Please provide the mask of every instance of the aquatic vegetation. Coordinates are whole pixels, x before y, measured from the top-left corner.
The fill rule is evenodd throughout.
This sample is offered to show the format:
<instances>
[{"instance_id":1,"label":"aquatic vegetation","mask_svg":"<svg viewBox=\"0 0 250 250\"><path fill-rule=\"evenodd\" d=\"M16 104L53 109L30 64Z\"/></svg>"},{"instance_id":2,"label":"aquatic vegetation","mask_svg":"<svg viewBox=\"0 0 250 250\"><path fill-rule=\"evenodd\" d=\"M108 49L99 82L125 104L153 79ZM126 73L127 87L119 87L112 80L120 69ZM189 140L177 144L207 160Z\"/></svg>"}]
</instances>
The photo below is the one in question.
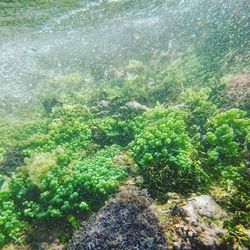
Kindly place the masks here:
<instances>
[{"instance_id":1,"label":"aquatic vegetation","mask_svg":"<svg viewBox=\"0 0 250 250\"><path fill-rule=\"evenodd\" d=\"M93 77L90 73L81 74L77 73L70 74L65 74L59 75L52 79L49 79L45 84L39 91L38 97L43 106L49 114L54 106L59 106L63 104L75 104L84 103L88 98L92 97L94 93L92 88L89 86L96 85L95 79ZM60 88L57 87L60 86Z\"/></svg>"},{"instance_id":2,"label":"aquatic vegetation","mask_svg":"<svg viewBox=\"0 0 250 250\"><path fill-rule=\"evenodd\" d=\"M187 114L186 119L186 123L188 127L188 131L193 137L197 134L201 135L205 133L205 126L209 118L211 118L217 111L216 105L210 100L210 96L211 90L208 88L204 89L200 89L195 91L196 90L189 89L181 93L179 97L179 101L184 107L185 111Z\"/></svg>"},{"instance_id":3,"label":"aquatic vegetation","mask_svg":"<svg viewBox=\"0 0 250 250\"><path fill-rule=\"evenodd\" d=\"M250 75L248 74L239 74L241 75L232 76L228 76L224 81L224 88L221 94L221 98L222 106L228 108L228 107L233 108L237 108L242 109L249 113L250 107Z\"/></svg>"},{"instance_id":4,"label":"aquatic vegetation","mask_svg":"<svg viewBox=\"0 0 250 250\"><path fill-rule=\"evenodd\" d=\"M48 171L54 166L56 166L57 162L56 156L56 152L51 152L53 153L45 153L35 154L25 160L25 166L24 166L22 171L25 171L27 174L28 178L30 178L32 182L33 183L38 186L42 185L41 184L40 182L43 177L47 175Z\"/></svg>"},{"instance_id":5,"label":"aquatic vegetation","mask_svg":"<svg viewBox=\"0 0 250 250\"><path fill-rule=\"evenodd\" d=\"M8 154L12 154L12 153L16 154L22 147L23 142L29 139L33 134L42 133L46 130L47 126L47 119L40 119L30 117L30 121L15 121L14 124L5 119L1 120L0 121L0 131L1 135L0 140L0 157L1 161L5 162L11 160L9 159L8 158ZM10 169L12 167L11 163L10 165Z\"/></svg>"},{"instance_id":6,"label":"aquatic vegetation","mask_svg":"<svg viewBox=\"0 0 250 250\"><path fill-rule=\"evenodd\" d=\"M150 202L146 195L142 191L132 190L128 190L120 193L109 201L102 210L98 212L96 216L93 216L80 227L73 239L69 245L69 250L92 249L119 249L123 250L136 248L141 249L150 250L165 249L165 240L162 229L156 217L150 207Z\"/></svg>"},{"instance_id":7,"label":"aquatic vegetation","mask_svg":"<svg viewBox=\"0 0 250 250\"><path fill-rule=\"evenodd\" d=\"M65 105L54 107L42 126L34 125L25 127L21 133L17 132L14 136L23 140L16 144L19 148L18 155L22 155L22 160L15 170L7 167L9 175L14 174L8 179L2 178L5 184L0 193L0 198L3 205L1 213L3 217L2 228L2 245L9 242L18 243L25 242L24 233L40 223L45 225L54 221L69 228L68 235L80 225L78 219L83 215L87 216L101 206L110 195L119 190L119 184L127 175L127 162L116 160L121 150L132 157L130 164L138 164L138 170L133 171L133 175L140 174L143 178L141 185L147 188L152 197L163 198L172 191L187 195L192 192L202 191L209 187L210 182L216 180L226 187L235 186L231 194L234 200L226 199L224 204L228 211L234 214L233 219L225 222L225 226L229 229L228 242L233 241L237 232L238 225L247 226L248 222L249 198L247 194L249 180L242 176L247 167L246 162L249 143L249 120L245 111L234 109L224 111L219 109L213 101L210 89L196 90L187 89L180 94L173 106L167 108L159 104L151 109L134 102L130 114L121 110L120 116L114 110L112 100L106 108L108 112L104 115L97 115L95 107L89 108L83 105ZM127 106L127 101L122 98L115 101L123 107ZM9 217L13 219L12 225L6 224Z\"/></svg>"},{"instance_id":8,"label":"aquatic vegetation","mask_svg":"<svg viewBox=\"0 0 250 250\"><path fill-rule=\"evenodd\" d=\"M84 106L80 105L73 105L71 106L57 107L51 114L45 130L43 133L36 133L26 140L23 141L24 152L30 157L33 153L48 152L59 147L61 147L67 150L68 155L71 155L75 153L80 150L86 150L91 148L91 130L90 123L92 115L88 109Z\"/></svg>"},{"instance_id":9,"label":"aquatic vegetation","mask_svg":"<svg viewBox=\"0 0 250 250\"><path fill-rule=\"evenodd\" d=\"M77 162L69 168L63 169L58 166L51 169L45 177L41 179L40 190L40 195L34 200L27 200L23 201L24 210L25 216L34 217L39 219L52 217L53 218L57 218L77 212L87 210L102 203L106 196L116 189L117 181L122 179L125 175L122 169L112 169L112 155L116 152L116 148L111 148L105 151L101 151L92 159L84 159Z\"/></svg>"},{"instance_id":10,"label":"aquatic vegetation","mask_svg":"<svg viewBox=\"0 0 250 250\"><path fill-rule=\"evenodd\" d=\"M7 151L4 155L2 160L0 163L0 173L1 173L7 176L11 175L11 174L16 168L21 166L23 165L25 156L23 152L22 148L16 147L17 148L12 148Z\"/></svg>"},{"instance_id":11,"label":"aquatic vegetation","mask_svg":"<svg viewBox=\"0 0 250 250\"><path fill-rule=\"evenodd\" d=\"M207 164L216 172L226 171L231 167L235 166L235 175L237 172L237 168L241 171L241 166L246 164L245 160L249 145L249 130L250 120L246 116L246 112L236 109L231 109L216 115L210 119L207 124L207 131L205 140L206 144L207 152Z\"/></svg>"},{"instance_id":12,"label":"aquatic vegetation","mask_svg":"<svg viewBox=\"0 0 250 250\"><path fill-rule=\"evenodd\" d=\"M179 192L189 192L197 188L201 188L205 186L206 175L197 163L192 158L193 149L192 148L191 141L186 131L186 127L184 119L184 113L175 109L171 110L157 110L152 112L154 119L145 121L148 123L142 131L135 136L135 140L129 145L131 154L134 159L140 167L142 174L145 179L146 186L148 187L151 192L164 192L176 190Z\"/></svg>"},{"instance_id":13,"label":"aquatic vegetation","mask_svg":"<svg viewBox=\"0 0 250 250\"><path fill-rule=\"evenodd\" d=\"M109 195L117 190L118 182L122 180L126 175L125 169L119 167L113 168L112 159L119 149L116 145L98 152L95 156L74 162L68 167L64 167L57 164L53 158L49 160L48 155L44 154L37 157L26 162L26 166L20 169L18 173L9 180L9 184L6 190L1 191L0 195L2 206L1 213L5 216L1 225L8 228L1 231L4 243L8 242L21 234L20 227L27 222L31 222L35 223L41 219L45 223L51 223L51 219L57 220L60 219L62 223L66 223L68 219L81 213L86 213L99 207ZM8 221L8 216L13 216L13 225L9 226L14 233L9 235L7 219ZM21 221L19 226L19 219Z\"/></svg>"},{"instance_id":14,"label":"aquatic vegetation","mask_svg":"<svg viewBox=\"0 0 250 250\"><path fill-rule=\"evenodd\" d=\"M250 131L249 108L249 68L247 0L212 1L192 0L117 1L112 0L82 1L59 0L51 1L11 0L0 4L1 41L0 90L0 248L7 244L30 244L30 249L43 248L40 244L52 240L48 235L52 234L60 245L68 242L82 220L86 220L70 244L72 250L80 247L98 249L116 248L121 249L166 249L162 230L153 212L149 209L150 201L141 191L126 191L131 185L143 188L158 202L166 202L173 192L176 197L183 195L187 202L191 193L204 196L201 192L210 193L229 215L224 223L227 233L222 240L231 248L249 247L249 165ZM209 217L207 221L208 228L216 229L216 221ZM120 189L124 191L104 206L105 202ZM178 229L178 234L189 234L189 230ZM165 220L163 227L170 226Z\"/></svg>"},{"instance_id":15,"label":"aquatic vegetation","mask_svg":"<svg viewBox=\"0 0 250 250\"><path fill-rule=\"evenodd\" d=\"M232 194L228 203L228 210L233 213L232 219L225 221L225 226L228 230L228 234L225 239L233 244L235 248L245 246L250 248L250 240L247 234L247 230L250 226L250 195L249 191L250 187L249 174L247 170L243 169L240 176L239 174L235 180L234 179L235 190Z\"/></svg>"},{"instance_id":16,"label":"aquatic vegetation","mask_svg":"<svg viewBox=\"0 0 250 250\"><path fill-rule=\"evenodd\" d=\"M9 242L19 243L19 245L22 241L22 236L23 236L25 232L24 231L28 224L20 220L18 212L16 209L13 201L9 199L9 196L7 192L1 191L0 194L0 201L1 199L0 206L0 247L2 248L5 244Z\"/></svg>"},{"instance_id":17,"label":"aquatic vegetation","mask_svg":"<svg viewBox=\"0 0 250 250\"><path fill-rule=\"evenodd\" d=\"M133 130L133 120L123 120L111 118L104 118L106 119L97 120L95 121L92 129L93 141L101 145L109 145L116 144L120 145L125 146L130 142L131 142L134 137L135 133Z\"/></svg>"}]
</instances>

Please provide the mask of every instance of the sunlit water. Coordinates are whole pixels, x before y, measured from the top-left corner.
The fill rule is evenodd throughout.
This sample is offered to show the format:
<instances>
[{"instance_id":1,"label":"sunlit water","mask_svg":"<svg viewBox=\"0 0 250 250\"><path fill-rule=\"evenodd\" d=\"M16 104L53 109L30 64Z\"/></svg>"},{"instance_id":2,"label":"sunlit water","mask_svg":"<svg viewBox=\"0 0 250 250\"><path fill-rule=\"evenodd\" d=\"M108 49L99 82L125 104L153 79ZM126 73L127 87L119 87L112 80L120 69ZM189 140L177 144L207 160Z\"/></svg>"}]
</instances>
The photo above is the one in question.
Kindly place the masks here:
<instances>
[{"instance_id":1,"label":"sunlit water","mask_svg":"<svg viewBox=\"0 0 250 250\"><path fill-rule=\"evenodd\" d=\"M135 1L101 0L99 1L79 1L77 6L67 7L63 12L58 14L56 6L47 5L47 9L28 8L24 14L22 8L15 9L15 16L24 15L28 18L24 24L6 25L1 25L0 56L0 93L1 109L3 109L11 99L12 104L36 102L33 97L37 87L41 87L43 83L57 76L78 72L82 73L90 69L100 80L106 69L112 65L116 67L123 66L131 59L146 60L160 52L170 52L177 48L186 49L189 45L205 36L206 32L212 32L214 23L219 16L210 9L205 9L207 1L199 0L180 1L176 6L170 3L179 1ZM237 15L241 15L234 7L235 1L212 1L221 5L221 15L234 11ZM211 22L210 30L202 30L203 26ZM241 1L239 8L247 4L247 1ZM7 9L7 13L3 12L1 21L9 13ZM42 20L38 19L39 15L43 15Z\"/></svg>"}]
</instances>

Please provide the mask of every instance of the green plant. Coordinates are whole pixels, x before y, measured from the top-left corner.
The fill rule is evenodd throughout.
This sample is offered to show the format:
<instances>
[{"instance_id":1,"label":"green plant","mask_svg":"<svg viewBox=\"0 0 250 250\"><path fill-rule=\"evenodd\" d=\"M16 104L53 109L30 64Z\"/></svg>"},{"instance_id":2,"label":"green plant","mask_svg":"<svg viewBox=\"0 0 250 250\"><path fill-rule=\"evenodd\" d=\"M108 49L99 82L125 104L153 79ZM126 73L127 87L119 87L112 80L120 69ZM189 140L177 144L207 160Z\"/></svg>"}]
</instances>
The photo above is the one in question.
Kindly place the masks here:
<instances>
[{"instance_id":1,"label":"green plant","mask_svg":"<svg viewBox=\"0 0 250 250\"><path fill-rule=\"evenodd\" d=\"M209 118L213 116L217 111L216 106L209 100L211 91L212 90L208 88L205 88L197 90L188 89L179 95L179 102L184 105L184 108L186 112L186 122L188 130L188 132L192 135L198 134L203 135L205 132L205 126Z\"/></svg>"},{"instance_id":2,"label":"green plant","mask_svg":"<svg viewBox=\"0 0 250 250\"><path fill-rule=\"evenodd\" d=\"M99 152L91 158L82 159L77 162L72 162L70 166L64 167L55 164L53 158L50 164L41 162L46 165L45 171L38 169L41 173L34 179L34 164L38 165L39 158L35 158L36 162L31 161L32 166L26 166L21 169L15 178L14 176L10 183L10 192L18 208L22 213L25 218L36 219L63 218L66 215L76 214L81 211L87 211L102 203L109 194L116 190L118 181L124 178L125 174L125 170L121 168L113 168L112 162L112 158L119 148L113 146ZM51 166L49 169L47 165Z\"/></svg>"},{"instance_id":3,"label":"green plant","mask_svg":"<svg viewBox=\"0 0 250 250\"><path fill-rule=\"evenodd\" d=\"M135 135L134 127L134 121L129 119L125 120L117 119L108 117L103 119L98 119L94 121L94 125L92 128L92 135L94 142L103 146L108 145L119 144L117 145L125 146L130 142L131 142Z\"/></svg>"},{"instance_id":4,"label":"green plant","mask_svg":"<svg viewBox=\"0 0 250 250\"><path fill-rule=\"evenodd\" d=\"M151 116L151 122L147 121L148 123L142 131L136 136L134 141L129 146L131 155L137 163L145 180L146 185L152 193L171 191L188 192L196 188L201 188L205 186L206 175L192 157L193 151L190 138L186 132L186 129L183 112L176 109L169 110L159 109L154 111L153 111L145 116Z\"/></svg>"},{"instance_id":5,"label":"green plant","mask_svg":"<svg viewBox=\"0 0 250 250\"><path fill-rule=\"evenodd\" d=\"M27 223L24 223L26 222L20 220L20 213L16 210L15 205L13 201L8 198L10 198L8 192L4 191L0 191L0 247L2 247L6 244L10 242L14 243L19 244L23 242L23 236L27 227Z\"/></svg>"},{"instance_id":6,"label":"green plant","mask_svg":"<svg viewBox=\"0 0 250 250\"><path fill-rule=\"evenodd\" d=\"M59 107L55 108L51 114L50 122L48 122L46 131L43 133L39 133L35 134L23 142L24 151L27 156L30 156L34 153L44 152L48 152L57 148L58 147L62 147L67 151L67 155L72 155L80 151L87 151L88 149L92 150L91 133L91 123L92 115L90 111L84 106L80 105L67 106Z\"/></svg>"},{"instance_id":7,"label":"green plant","mask_svg":"<svg viewBox=\"0 0 250 250\"><path fill-rule=\"evenodd\" d=\"M226 234L224 238L228 244L233 246L233 249L248 249L250 246L250 241L248 236L246 232L246 228L241 224L239 224L235 225L234 221L226 221L224 226L225 226L228 231L227 236Z\"/></svg>"},{"instance_id":8,"label":"green plant","mask_svg":"<svg viewBox=\"0 0 250 250\"><path fill-rule=\"evenodd\" d=\"M30 223L35 224L39 222L50 224L52 220L58 221L62 224L70 223L73 228L77 227L78 223L76 219L79 215L86 214L102 205L108 195L114 192L118 189L118 184L126 175L125 169L121 167L114 167L112 160L114 156L119 150L119 146L114 146L101 150L96 154L89 158L80 159L69 166L61 166L55 161L55 157L61 153L48 158L48 154L41 154L27 161L25 166L19 169L17 173L9 180L8 188L4 191L0 191L0 227L1 231L0 236L0 244L4 244L10 242L20 243L24 228Z\"/></svg>"},{"instance_id":9,"label":"green plant","mask_svg":"<svg viewBox=\"0 0 250 250\"><path fill-rule=\"evenodd\" d=\"M249 194L250 186L249 173L244 169L243 169L237 179L234 179L235 192L232 194L228 208L233 215L231 220L226 221L225 226L228 230L227 240L231 242L235 245L235 249L237 246L242 247L250 247L250 240L247 234L247 230L250 226L250 192Z\"/></svg>"},{"instance_id":10,"label":"green plant","mask_svg":"<svg viewBox=\"0 0 250 250\"><path fill-rule=\"evenodd\" d=\"M126 76L124 79L123 84L121 90L121 95L127 98L135 98L140 101L147 100L148 96L149 89L148 82L149 75L146 66L140 61L134 60L130 60L127 66L126 67Z\"/></svg>"},{"instance_id":11,"label":"green plant","mask_svg":"<svg viewBox=\"0 0 250 250\"><path fill-rule=\"evenodd\" d=\"M212 171L212 173L218 174L228 170L229 171L233 166L235 171L242 171L245 165L245 160L249 145L249 138L250 120L246 118L246 112L236 109L232 109L227 111L220 113L216 115L207 122L207 132L205 138L205 144L207 159L206 163Z\"/></svg>"}]
</instances>

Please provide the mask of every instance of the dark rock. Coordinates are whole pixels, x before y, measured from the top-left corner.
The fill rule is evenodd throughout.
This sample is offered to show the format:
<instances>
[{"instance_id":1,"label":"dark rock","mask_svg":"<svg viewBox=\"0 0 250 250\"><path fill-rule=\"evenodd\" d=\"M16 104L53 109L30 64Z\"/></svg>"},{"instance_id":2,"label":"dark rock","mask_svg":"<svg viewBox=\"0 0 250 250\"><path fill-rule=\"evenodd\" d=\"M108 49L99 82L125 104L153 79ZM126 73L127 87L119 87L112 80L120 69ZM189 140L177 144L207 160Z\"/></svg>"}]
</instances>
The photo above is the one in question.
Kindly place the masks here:
<instances>
[{"instance_id":1,"label":"dark rock","mask_svg":"<svg viewBox=\"0 0 250 250\"><path fill-rule=\"evenodd\" d=\"M23 152L23 149L19 147L14 147L16 148L12 148L7 151L4 156L2 162L0 162L0 174L7 175L5 176L10 176L13 171L24 164L24 160L25 156Z\"/></svg>"},{"instance_id":2,"label":"dark rock","mask_svg":"<svg viewBox=\"0 0 250 250\"><path fill-rule=\"evenodd\" d=\"M49 98L45 100L44 100L42 104L44 108L47 113L51 113L54 107L62 106L62 103L56 99L54 98Z\"/></svg>"}]
</instances>

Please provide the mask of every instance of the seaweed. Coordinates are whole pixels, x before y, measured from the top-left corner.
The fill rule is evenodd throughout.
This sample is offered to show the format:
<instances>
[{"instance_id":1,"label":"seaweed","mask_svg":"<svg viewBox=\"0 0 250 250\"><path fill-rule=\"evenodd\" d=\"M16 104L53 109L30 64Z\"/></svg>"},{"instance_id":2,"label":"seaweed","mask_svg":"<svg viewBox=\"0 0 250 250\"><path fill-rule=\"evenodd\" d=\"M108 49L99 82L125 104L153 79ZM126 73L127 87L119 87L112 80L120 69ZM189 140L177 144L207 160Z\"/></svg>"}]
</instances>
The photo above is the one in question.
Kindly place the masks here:
<instances>
[{"instance_id":1,"label":"seaweed","mask_svg":"<svg viewBox=\"0 0 250 250\"><path fill-rule=\"evenodd\" d=\"M136 250L153 250L166 249L166 240L163 235L162 227L160 226L157 218L150 208L150 200L145 192L134 189L130 189L121 192L109 201L104 208L94 215L85 223L82 226L76 233L68 247L69 250L85 250L96 249L105 250L112 249L127 250L131 249Z\"/></svg>"}]
</instances>

